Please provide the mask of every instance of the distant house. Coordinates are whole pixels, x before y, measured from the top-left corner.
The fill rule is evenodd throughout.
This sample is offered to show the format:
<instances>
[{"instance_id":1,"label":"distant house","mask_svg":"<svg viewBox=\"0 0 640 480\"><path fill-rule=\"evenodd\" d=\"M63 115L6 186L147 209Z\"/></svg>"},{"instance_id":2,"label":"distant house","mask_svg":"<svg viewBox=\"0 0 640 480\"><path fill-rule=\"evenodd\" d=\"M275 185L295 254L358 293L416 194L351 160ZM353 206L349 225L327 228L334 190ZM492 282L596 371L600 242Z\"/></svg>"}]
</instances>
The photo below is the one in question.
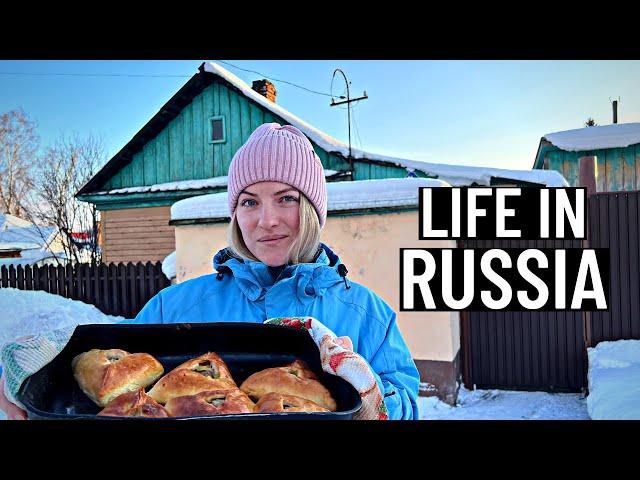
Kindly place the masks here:
<instances>
[{"instance_id":1,"label":"distant house","mask_svg":"<svg viewBox=\"0 0 640 480\"><path fill-rule=\"evenodd\" d=\"M589 127L547 134L541 138L533 167L535 169L555 170L563 175L571 186L579 186L579 158L587 156L597 156L597 169L596 182L597 192L606 192L640 190L640 122Z\"/></svg>"},{"instance_id":2,"label":"distant house","mask_svg":"<svg viewBox=\"0 0 640 480\"><path fill-rule=\"evenodd\" d=\"M0 214L0 265L29 265L38 266L42 265L66 263L63 245L57 228L38 226L30 222L15 216L7 214Z\"/></svg>"},{"instance_id":3,"label":"distant house","mask_svg":"<svg viewBox=\"0 0 640 480\"><path fill-rule=\"evenodd\" d=\"M234 154L258 125L267 122L295 125L308 136L323 164L327 181L342 181L401 178L409 176L439 178L453 185L501 185L508 184L531 185L566 185L560 174L547 171L533 172L438 164L389 157L353 149L333 138L300 119L277 104L275 87L266 80L254 81L252 87L217 64L203 62L198 71L158 112L77 194L78 199L95 204L101 213L102 229L102 253L104 262L137 261L161 261L175 249L174 228L169 225L171 205L179 200L198 195L226 191L228 168Z\"/></svg>"}]
</instances>

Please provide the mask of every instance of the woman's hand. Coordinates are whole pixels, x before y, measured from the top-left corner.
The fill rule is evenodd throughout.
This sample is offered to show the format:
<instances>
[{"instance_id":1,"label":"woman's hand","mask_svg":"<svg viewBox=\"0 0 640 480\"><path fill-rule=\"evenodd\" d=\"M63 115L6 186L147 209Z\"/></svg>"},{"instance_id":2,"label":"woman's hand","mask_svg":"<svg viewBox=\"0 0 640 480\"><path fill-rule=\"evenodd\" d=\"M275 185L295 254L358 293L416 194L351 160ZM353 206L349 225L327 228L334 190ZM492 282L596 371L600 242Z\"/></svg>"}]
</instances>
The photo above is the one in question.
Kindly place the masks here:
<instances>
[{"instance_id":1,"label":"woman's hand","mask_svg":"<svg viewBox=\"0 0 640 480\"><path fill-rule=\"evenodd\" d=\"M351 384L358 392L362 401L362 408L354 415L354 419L371 420L388 420L388 411L374 372L366 360L360 355L353 351L353 345L351 339L345 336L339 337L327 327L318 320L312 317L280 317L267 320L263 323L280 325L303 329L307 330L319 349L321 364L324 371L342 378Z\"/></svg>"},{"instance_id":2,"label":"woman's hand","mask_svg":"<svg viewBox=\"0 0 640 480\"><path fill-rule=\"evenodd\" d=\"M27 420L27 413L16 405L10 402L7 398L4 393L4 377L0 377L0 409L5 413L8 420Z\"/></svg>"}]
</instances>

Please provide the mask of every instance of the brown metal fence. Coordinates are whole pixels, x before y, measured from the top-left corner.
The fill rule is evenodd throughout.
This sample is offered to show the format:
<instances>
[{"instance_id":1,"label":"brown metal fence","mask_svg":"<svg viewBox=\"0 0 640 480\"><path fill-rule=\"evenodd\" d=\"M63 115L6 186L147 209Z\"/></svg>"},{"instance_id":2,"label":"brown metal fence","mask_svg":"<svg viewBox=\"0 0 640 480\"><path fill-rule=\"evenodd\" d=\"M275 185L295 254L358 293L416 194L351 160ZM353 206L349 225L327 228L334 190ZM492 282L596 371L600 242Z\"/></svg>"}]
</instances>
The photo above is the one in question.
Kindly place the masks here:
<instances>
[{"instance_id":1,"label":"brown metal fence","mask_svg":"<svg viewBox=\"0 0 640 480\"><path fill-rule=\"evenodd\" d=\"M462 318L463 378L467 387L513 389L522 390L579 391L586 385L585 370L584 317L582 312L497 312L463 312ZM470 248L581 248L582 240L466 240L464 246Z\"/></svg>"},{"instance_id":2,"label":"brown metal fence","mask_svg":"<svg viewBox=\"0 0 640 480\"><path fill-rule=\"evenodd\" d=\"M610 310L606 312L590 312L587 333L588 346L595 346L599 341L626 339L640 339L640 197L640 191L622 192L600 193L589 197L589 243L592 248L610 248L610 271L611 275L610 290Z\"/></svg>"},{"instance_id":3,"label":"brown metal fence","mask_svg":"<svg viewBox=\"0 0 640 480\"><path fill-rule=\"evenodd\" d=\"M106 314L123 316L127 318L134 318L149 299L165 287L169 286L170 282L163 273L161 263L135 263L103 264L96 266L85 264L61 266L1 266L0 271L0 287L11 287L23 290L40 290L94 305Z\"/></svg>"},{"instance_id":4,"label":"brown metal fence","mask_svg":"<svg viewBox=\"0 0 640 480\"><path fill-rule=\"evenodd\" d=\"M577 391L586 386L586 371L587 367L586 348L607 340L640 339L640 191L596 193L588 198L588 248L610 248L610 307L608 312L462 312L463 377L466 385L488 388ZM480 248L577 248L582 247L580 241L468 241L465 246Z\"/></svg>"}]
</instances>

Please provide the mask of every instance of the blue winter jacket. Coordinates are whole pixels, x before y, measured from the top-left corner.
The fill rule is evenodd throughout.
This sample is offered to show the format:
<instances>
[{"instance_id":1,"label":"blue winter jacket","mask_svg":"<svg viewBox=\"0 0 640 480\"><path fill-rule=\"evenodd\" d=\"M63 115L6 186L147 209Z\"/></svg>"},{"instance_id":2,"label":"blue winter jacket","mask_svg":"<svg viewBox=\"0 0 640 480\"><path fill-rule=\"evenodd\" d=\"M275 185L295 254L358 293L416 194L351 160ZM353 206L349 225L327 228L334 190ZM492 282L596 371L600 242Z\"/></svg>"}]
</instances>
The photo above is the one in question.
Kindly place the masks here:
<instances>
[{"instance_id":1,"label":"blue winter jacket","mask_svg":"<svg viewBox=\"0 0 640 480\"><path fill-rule=\"evenodd\" d=\"M347 279L345 269L337 255L322 243L322 250L315 263L306 263L286 266L275 283L267 266L261 262L245 261L232 257L226 248L214 256L214 267L218 273L202 276L164 289L149 301L135 319L124 322L137 324L154 323L187 323L229 321L261 323L268 318L290 316L311 316L318 319L339 336L349 336L356 351L368 361L384 394L390 419L418 419L417 399L419 382L419 374L396 323L396 315L389 305L369 289Z\"/></svg>"}]
</instances>

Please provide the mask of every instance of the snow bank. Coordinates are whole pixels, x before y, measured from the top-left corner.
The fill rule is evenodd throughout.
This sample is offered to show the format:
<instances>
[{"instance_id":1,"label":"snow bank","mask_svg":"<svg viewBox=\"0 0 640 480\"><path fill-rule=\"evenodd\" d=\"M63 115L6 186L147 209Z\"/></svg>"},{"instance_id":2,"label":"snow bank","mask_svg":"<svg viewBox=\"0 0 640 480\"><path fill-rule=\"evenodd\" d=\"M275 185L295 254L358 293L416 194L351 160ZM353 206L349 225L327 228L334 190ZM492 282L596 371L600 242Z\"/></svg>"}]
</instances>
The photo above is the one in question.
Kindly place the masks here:
<instances>
[{"instance_id":1,"label":"snow bank","mask_svg":"<svg viewBox=\"0 0 640 480\"><path fill-rule=\"evenodd\" d=\"M419 187L448 187L449 185L441 180L409 177L388 179L335 182L327 183L328 205L328 212L354 209L409 206L418 206L418 199ZM198 196L176 202L171 208L171 220L182 220L204 218L224 218L230 216L227 200L227 192Z\"/></svg>"},{"instance_id":2,"label":"snow bank","mask_svg":"<svg viewBox=\"0 0 640 480\"><path fill-rule=\"evenodd\" d=\"M640 419L640 340L601 341L595 348L588 348L588 357L589 361L588 372L589 395L587 399L588 412L592 419Z\"/></svg>"},{"instance_id":3,"label":"snow bank","mask_svg":"<svg viewBox=\"0 0 640 480\"><path fill-rule=\"evenodd\" d=\"M550 142L555 146L566 151L577 151L592 150L612 148L623 148L633 144L640 143L640 123L627 123L625 124L615 124L589 127L546 134L543 138Z\"/></svg>"},{"instance_id":4,"label":"snow bank","mask_svg":"<svg viewBox=\"0 0 640 480\"><path fill-rule=\"evenodd\" d=\"M419 397L420 419L427 420L583 420L589 419L585 402L579 394L495 390L478 390L470 391L461 386L458 397L458 403L454 408L434 397Z\"/></svg>"},{"instance_id":5,"label":"snow bank","mask_svg":"<svg viewBox=\"0 0 640 480\"><path fill-rule=\"evenodd\" d=\"M83 324L107 324L122 320L125 318L106 315L92 305L40 291L25 291L12 288L0 288L0 345L25 335L35 335L47 331Z\"/></svg>"},{"instance_id":6,"label":"snow bank","mask_svg":"<svg viewBox=\"0 0 640 480\"><path fill-rule=\"evenodd\" d=\"M176 277L176 251L172 251L163 261L162 264L162 270L164 275L170 280Z\"/></svg>"}]
</instances>

